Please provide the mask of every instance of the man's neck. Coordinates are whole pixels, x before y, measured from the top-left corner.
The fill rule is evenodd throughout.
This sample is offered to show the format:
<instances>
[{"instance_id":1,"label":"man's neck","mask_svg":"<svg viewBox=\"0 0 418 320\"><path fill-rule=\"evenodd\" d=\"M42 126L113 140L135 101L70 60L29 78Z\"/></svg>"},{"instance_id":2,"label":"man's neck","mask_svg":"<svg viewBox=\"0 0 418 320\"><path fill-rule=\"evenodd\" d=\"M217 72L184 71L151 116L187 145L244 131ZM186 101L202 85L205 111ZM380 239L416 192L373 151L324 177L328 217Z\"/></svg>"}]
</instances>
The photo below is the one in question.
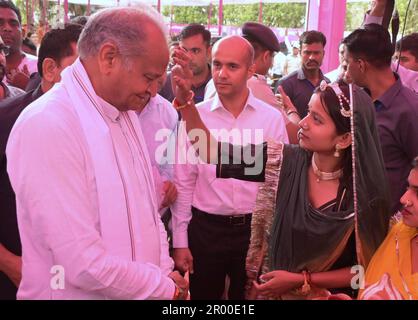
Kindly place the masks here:
<instances>
[{"instance_id":1,"label":"man's neck","mask_svg":"<svg viewBox=\"0 0 418 320\"><path fill-rule=\"evenodd\" d=\"M368 81L368 85L367 86L370 92L372 100L374 101L380 98L396 81L396 79L391 69L387 68L384 70L374 70L370 72L367 76L368 79L373 79Z\"/></svg>"},{"instance_id":2,"label":"man's neck","mask_svg":"<svg viewBox=\"0 0 418 320\"><path fill-rule=\"evenodd\" d=\"M42 78L41 81L41 89L43 93L45 93L50 90L53 86L53 84L49 82L48 82Z\"/></svg>"},{"instance_id":3,"label":"man's neck","mask_svg":"<svg viewBox=\"0 0 418 320\"><path fill-rule=\"evenodd\" d=\"M219 96L219 98L223 105L225 109L226 109L236 118L238 117L244 108L248 99L249 94L249 90L247 87L244 92L236 96L232 97Z\"/></svg>"},{"instance_id":4,"label":"man's neck","mask_svg":"<svg viewBox=\"0 0 418 320\"><path fill-rule=\"evenodd\" d=\"M203 72L198 75L194 75L192 80L192 84L195 89L205 83L209 76L210 70L208 65L207 64Z\"/></svg>"},{"instance_id":5,"label":"man's neck","mask_svg":"<svg viewBox=\"0 0 418 320\"><path fill-rule=\"evenodd\" d=\"M266 71L265 67L258 67L255 71L255 73L262 76L266 76L266 75L268 71L268 68Z\"/></svg>"},{"instance_id":6,"label":"man's neck","mask_svg":"<svg viewBox=\"0 0 418 320\"><path fill-rule=\"evenodd\" d=\"M6 61L6 66L8 70L12 70L17 68L20 64L24 56L24 55L20 50L18 51L12 52L7 56Z\"/></svg>"},{"instance_id":7,"label":"man's neck","mask_svg":"<svg viewBox=\"0 0 418 320\"><path fill-rule=\"evenodd\" d=\"M308 70L302 67L305 77L314 85L316 86L319 85L320 79L320 70L319 68L317 69Z\"/></svg>"}]
</instances>

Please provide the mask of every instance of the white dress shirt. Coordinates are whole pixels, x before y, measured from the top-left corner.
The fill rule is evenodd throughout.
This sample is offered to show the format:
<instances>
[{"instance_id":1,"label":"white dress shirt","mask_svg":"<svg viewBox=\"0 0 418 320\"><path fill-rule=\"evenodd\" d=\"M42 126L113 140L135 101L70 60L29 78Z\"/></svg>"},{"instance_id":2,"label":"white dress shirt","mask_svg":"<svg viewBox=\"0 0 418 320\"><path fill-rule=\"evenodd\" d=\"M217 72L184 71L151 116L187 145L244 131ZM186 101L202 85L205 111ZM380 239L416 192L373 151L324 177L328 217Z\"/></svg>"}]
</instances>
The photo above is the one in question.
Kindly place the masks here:
<instances>
[{"instance_id":1,"label":"white dress shirt","mask_svg":"<svg viewBox=\"0 0 418 320\"><path fill-rule=\"evenodd\" d=\"M121 112L98 97L114 146L114 155L119 163L121 181L125 182L127 199L134 203L119 203L114 213L123 224L119 234L130 235L132 258L117 255L128 248L121 248L117 231L114 239L105 243L102 238L103 226L100 216L95 170L81 123L72 104L74 98L64 89L62 84L58 84L24 110L14 126L7 146L8 172L16 195L18 221L22 244L23 258L22 280L18 292L18 299L171 299L176 287L168 276L174 264L169 256L165 228L151 204L152 189L144 181L149 177L143 156L148 157L147 152L138 151L139 146L134 132L126 112ZM57 288L52 285L56 265L65 271L65 288ZM127 213L126 207L133 209Z\"/></svg>"},{"instance_id":2,"label":"white dress shirt","mask_svg":"<svg viewBox=\"0 0 418 320\"><path fill-rule=\"evenodd\" d=\"M245 182L234 179L216 179L216 165L187 163L175 165L175 181L178 191L178 198L172 209L173 215L173 247L178 248L188 247L187 228L192 215L191 210L192 206L211 214L226 215L247 214L252 212L255 204L259 183L253 182ZM229 131L234 130L241 135L241 139L234 141L225 136L221 137L214 135L220 141L229 142L240 145L251 143L258 144L268 140L288 142L284 119L280 112L262 101L255 98L250 91L245 107L237 118L224 108L217 94L213 99L205 101L198 105L198 110L203 121L213 134L215 130L223 129ZM247 141L243 137L246 130L251 133ZM257 132L261 133L257 138Z\"/></svg>"},{"instance_id":3,"label":"white dress shirt","mask_svg":"<svg viewBox=\"0 0 418 320\"><path fill-rule=\"evenodd\" d=\"M286 55L279 51L275 54L273 62L273 67L272 65L271 72L272 74L283 75L283 70L286 58Z\"/></svg>"},{"instance_id":4,"label":"white dress shirt","mask_svg":"<svg viewBox=\"0 0 418 320\"><path fill-rule=\"evenodd\" d=\"M163 194L162 187L164 182L173 180L173 163L170 158L172 147L175 147L175 138L177 130L178 115L170 102L158 94L155 97L151 98L147 105L138 115L146 145L148 150L153 171L159 204L161 203Z\"/></svg>"},{"instance_id":5,"label":"white dress shirt","mask_svg":"<svg viewBox=\"0 0 418 320\"><path fill-rule=\"evenodd\" d=\"M301 59L300 55L296 55L290 54L286 56L286 59L284 67L284 74L286 75L290 74L295 71L301 68Z\"/></svg>"}]
</instances>

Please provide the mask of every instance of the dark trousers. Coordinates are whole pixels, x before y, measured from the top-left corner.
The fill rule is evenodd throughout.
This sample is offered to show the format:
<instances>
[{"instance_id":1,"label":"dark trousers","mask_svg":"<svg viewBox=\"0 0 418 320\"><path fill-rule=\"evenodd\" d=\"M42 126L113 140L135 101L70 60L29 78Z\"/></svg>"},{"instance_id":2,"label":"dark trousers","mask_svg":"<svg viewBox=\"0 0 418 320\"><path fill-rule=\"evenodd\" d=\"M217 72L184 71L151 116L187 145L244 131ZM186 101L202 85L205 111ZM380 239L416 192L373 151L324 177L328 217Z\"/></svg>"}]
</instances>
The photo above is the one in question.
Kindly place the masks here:
<instances>
[{"instance_id":1,"label":"dark trousers","mask_svg":"<svg viewBox=\"0 0 418 320\"><path fill-rule=\"evenodd\" d=\"M236 216L223 216L206 213L195 208L192 208L193 215L188 228L189 247L193 256L194 273L190 275L190 291L192 300L220 300L224 292L226 274L230 279L230 284L228 294L228 298L232 300L240 300L244 299L244 295L246 280L245 261L250 239L251 214Z\"/></svg>"}]
</instances>

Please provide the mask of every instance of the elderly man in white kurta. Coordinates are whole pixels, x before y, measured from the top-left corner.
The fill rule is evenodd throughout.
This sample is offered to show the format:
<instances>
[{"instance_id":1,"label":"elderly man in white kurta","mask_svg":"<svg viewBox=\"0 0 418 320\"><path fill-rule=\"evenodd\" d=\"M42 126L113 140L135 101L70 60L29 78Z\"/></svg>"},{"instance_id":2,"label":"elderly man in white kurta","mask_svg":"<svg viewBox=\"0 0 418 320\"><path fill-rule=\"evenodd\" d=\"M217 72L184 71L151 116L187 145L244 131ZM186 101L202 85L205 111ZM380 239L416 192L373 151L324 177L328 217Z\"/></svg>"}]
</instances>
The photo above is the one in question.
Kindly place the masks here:
<instances>
[{"instance_id":1,"label":"elderly man in white kurta","mask_svg":"<svg viewBox=\"0 0 418 320\"><path fill-rule=\"evenodd\" d=\"M134 8L115 8L102 10L91 17L80 38L78 46L80 59L63 72L61 82L26 109L16 123L7 146L8 171L17 199L17 212L23 250L23 264L22 281L17 295L21 299L168 299L184 297L189 285L177 272L172 272L173 264L169 256L165 230L160 220L150 160L135 110L144 103L144 99L156 94L158 80L165 71L169 55L164 27L157 13L151 8L143 6Z\"/></svg>"}]
</instances>

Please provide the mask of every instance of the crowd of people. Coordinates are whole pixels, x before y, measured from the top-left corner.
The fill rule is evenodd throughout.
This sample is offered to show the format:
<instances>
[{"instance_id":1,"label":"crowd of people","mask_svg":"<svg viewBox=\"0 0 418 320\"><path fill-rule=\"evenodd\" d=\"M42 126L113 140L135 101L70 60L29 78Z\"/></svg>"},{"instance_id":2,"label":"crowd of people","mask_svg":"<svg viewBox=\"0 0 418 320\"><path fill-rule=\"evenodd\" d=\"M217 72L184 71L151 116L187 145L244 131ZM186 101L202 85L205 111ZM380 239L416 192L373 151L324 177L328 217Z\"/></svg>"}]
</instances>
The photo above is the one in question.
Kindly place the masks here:
<instances>
[{"instance_id":1,"label":"crowd of people","mask_svg":"<svg viewBox=\"0 0 418 320\"><path fill-rule=\"evenodd\" d=\"M242 34L213 40L209 31L200 24L187 24L174 41L169 42L167 28L160 14L146 5L102 9L88 18L78 19L45 34L35 55L25 53L32 45L22 38L21 11L9 0L0 1L0 299L172 299L176 300L309 299L418 299L418 44L416 32L406 36L394 45L382 22L387 0L376 0L361 26L341 40L338 50L339 66L325 75L321 70L327 39L320 30L305 31L286 58L274 32L262 23L248 22L242 26Z\"/></svg>"}]
</instances>

